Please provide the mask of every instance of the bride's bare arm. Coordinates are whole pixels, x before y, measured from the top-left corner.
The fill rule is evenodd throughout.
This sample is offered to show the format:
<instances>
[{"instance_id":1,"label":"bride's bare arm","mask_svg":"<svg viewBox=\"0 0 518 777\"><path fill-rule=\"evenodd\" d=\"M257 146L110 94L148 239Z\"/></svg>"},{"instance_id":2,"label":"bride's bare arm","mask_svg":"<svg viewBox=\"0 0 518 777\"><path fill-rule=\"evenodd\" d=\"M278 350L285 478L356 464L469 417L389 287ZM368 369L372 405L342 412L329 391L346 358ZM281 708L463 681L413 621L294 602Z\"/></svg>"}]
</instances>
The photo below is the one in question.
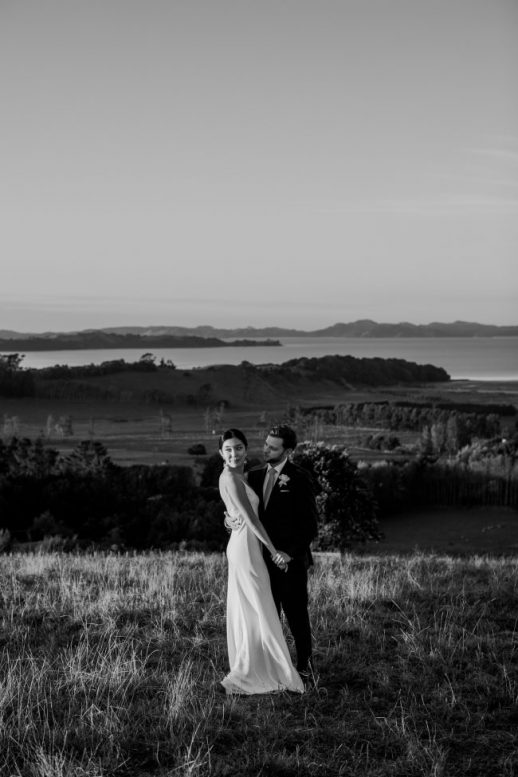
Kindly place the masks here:
<instances>
[{"instance_id":1,"label":"bride's bare arm","mask_svg":"<svg viewBox=\"0 0 518 777\"><path fill-rule=\"evenodd\" d=\"M262 543L267 547L271 554L272 558L276 556L277 552L263 525L254 511L248 497L244 484L240 478L228 472L225 477L229 493L234 503L239 509L243 519Z\"/></svg>"}]
</instances>

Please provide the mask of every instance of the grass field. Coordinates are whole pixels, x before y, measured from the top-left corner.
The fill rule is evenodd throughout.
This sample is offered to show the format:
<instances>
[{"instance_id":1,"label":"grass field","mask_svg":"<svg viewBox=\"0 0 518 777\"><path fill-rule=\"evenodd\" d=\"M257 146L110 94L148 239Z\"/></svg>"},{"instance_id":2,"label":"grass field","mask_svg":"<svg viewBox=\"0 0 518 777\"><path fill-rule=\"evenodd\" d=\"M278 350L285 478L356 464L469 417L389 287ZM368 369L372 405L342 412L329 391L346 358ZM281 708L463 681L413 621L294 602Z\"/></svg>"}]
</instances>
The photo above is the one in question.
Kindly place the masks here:
<instances>
[{"instance_id":1,"label":"grass field","mask_svg":"<svg viewBox=\"0 0 518 777\"><path fill-rule=\"evenodd\" d=\"M201 460L187 452L194 443L204 443L208 455L216 453L218 449L217 441L219 432L231 425L246 430L250 446L250 456L261 457L266 426L256 411L244 409L228 410L214 431L205 427L203 408L168 410L171 425L165 430L159 408L147 406L106 403L89 406L83 403L73 404L59 404L45 400L4 400L0 403L6 416L18 418L17 437L43 438L46 443L64 453L70 452L81 440L94 439L103 443L113 461L119 465L146 464L196 465ZM328 426L319 430L329 443L347 444L364 459L379 458L379 452L361 448L361 439L379 430L375 428L348 428ZM56 418L69 414L73 420L73 436L64 438L54 433L47 437L46 424L48 416ZM286 408L268 410L266 417L269 423L282 420ZM403 432L397 433L402 442L415 442L418 433Z\"/></svg>"},{"instance_id":2,"label":"grass field","mask_svg":"<svg viewBox=\"0 0 518 777\"><path fill-rule=\"evenodd\" d=\"M367 554L384 555L390 554L433 553L461 556L479 555L518 556L518 510L502 507L480 507L457 509L450 507L435 507L426 509L422 508L382 518L379 525L385 537L379 542L369 541L365 544L364 550Z\"/></svg>"},{"instance_id":3,"label":"grass field","mask_svg":"<svg viewBox=\"0 0 518 777\"><path fill-rule=\"evenodd\" d=\"M420 554L409 555L319 557L311 577L311 606L319 678L316 687L303 696L284 694L229 699L215 693L215 685L227 670L225 635L226 562L223 555L174 554L69 556L54 554L0 556L0 774L4 777L84 777L170 775L360 777L511 777L518 774L518 650L517 627L518 558L458 557Z\"/></svg>"}]
</instances>

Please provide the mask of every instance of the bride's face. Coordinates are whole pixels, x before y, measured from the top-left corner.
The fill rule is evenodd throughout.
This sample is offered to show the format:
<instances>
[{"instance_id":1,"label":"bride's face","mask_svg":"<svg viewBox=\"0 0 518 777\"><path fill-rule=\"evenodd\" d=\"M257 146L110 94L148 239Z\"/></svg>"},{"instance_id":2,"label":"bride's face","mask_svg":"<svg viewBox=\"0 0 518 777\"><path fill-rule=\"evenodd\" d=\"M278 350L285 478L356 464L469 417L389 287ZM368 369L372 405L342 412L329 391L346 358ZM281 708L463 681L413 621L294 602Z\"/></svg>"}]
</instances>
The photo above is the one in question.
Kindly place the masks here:
<instances>
[{"instance_id":1,"label":"bride's face","mask_svg":"<svg viewBox=\"0 0 518 777\"><path fill-rule=\"evenodd\" d=\"M244 465L246 456L246 447L242 441L235 437L224 441L220 452L223 459L228 466L234 468L238 468Z\"/></svg>"}]
</instances>

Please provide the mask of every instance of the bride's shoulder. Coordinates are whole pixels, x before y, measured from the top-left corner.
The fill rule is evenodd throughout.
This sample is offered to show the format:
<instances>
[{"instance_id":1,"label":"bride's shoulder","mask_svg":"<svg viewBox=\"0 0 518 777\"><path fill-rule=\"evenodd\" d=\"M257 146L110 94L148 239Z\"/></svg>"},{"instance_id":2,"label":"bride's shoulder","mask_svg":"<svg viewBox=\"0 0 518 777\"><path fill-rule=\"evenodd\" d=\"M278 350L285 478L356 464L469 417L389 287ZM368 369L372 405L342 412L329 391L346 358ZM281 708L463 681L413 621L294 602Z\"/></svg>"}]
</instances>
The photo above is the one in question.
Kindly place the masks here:
<instances>
[{"instance_id":1,"label":"bride's shoulder","mask_svg":"<svg viewBox=\"0 0 518 777\"><path fill-rule=\"evenodd\" d=\"M219 479L219 483L223 482L229 477L229 473L227 468L225 467L224 467L220 474Z\"/></svg>"},{"instance_id":2,"label":"bride's shoulder","mask_svg":"<svg viewBox=\"0 0 518 777\"><path fill-rule=\"evenodd\" d=\"M220 475L219 479L220 483L228 482L233 482L237 480L238 476L233 471L226 467L225 466Z\"/></svg>"},{"instance_id":3,"label":"bride's shoulder","mask_svg":"<svg viewBox=\"0 0 518 777\"><path fill-rule=\"evenodd\" d=\"M241 489L246 483L242 476L238 473L226 467L221 474L219 481L220 487L222 486L233 491Z\"/></svg>"}]
</instances>

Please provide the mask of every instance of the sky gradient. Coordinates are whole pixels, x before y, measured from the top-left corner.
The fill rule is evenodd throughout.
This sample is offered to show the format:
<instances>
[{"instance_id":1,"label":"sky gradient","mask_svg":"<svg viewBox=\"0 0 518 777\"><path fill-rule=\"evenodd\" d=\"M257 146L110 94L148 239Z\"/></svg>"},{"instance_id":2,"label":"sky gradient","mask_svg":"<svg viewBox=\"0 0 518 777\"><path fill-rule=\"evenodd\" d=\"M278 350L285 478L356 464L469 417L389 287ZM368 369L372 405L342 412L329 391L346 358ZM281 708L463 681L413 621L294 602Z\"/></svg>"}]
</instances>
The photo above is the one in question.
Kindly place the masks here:
<instances>
[{"instance_id":1,"label":"sky gradient","mask_svg":"<svg viewBox=\"0 0 518 777\"><path fill-rule=\"evenodd\" d=\"M317 327L360 318L421 323L459 319L498 324L517 324L518 274L518 3L513 0L204 0L2 0L0 7L0 93L2 112L0 155L0 328L24 331L65 330L132 324Z\"/></svg>"}]
</instances>

